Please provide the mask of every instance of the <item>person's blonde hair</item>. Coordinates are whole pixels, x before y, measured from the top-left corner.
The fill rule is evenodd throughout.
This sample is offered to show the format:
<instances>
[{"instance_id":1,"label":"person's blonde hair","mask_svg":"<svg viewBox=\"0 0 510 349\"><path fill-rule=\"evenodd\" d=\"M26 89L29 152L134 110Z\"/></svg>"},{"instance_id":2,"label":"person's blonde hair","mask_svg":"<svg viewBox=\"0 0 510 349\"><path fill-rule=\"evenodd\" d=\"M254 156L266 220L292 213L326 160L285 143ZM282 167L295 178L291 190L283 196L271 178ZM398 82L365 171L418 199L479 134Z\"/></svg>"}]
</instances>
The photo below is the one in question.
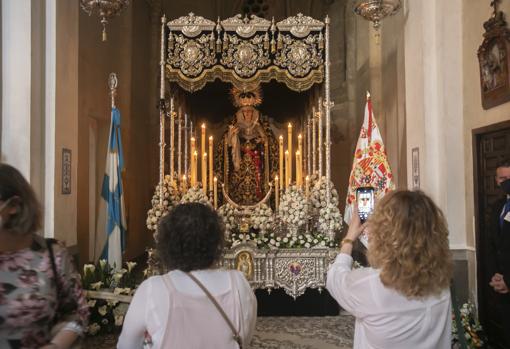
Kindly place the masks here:
<instances>
[{"instance_id":1,"label":"person's blonde hair","mask_svg":"<svg viewBox=\"0 0 510 349\"><path fill-rule=\"evenodd\" d=\"M377 204L373 214L368 220L369 240L368 260L373 267L380 269L380 279L385 286L396 290L408 298L420 298L440 293L449 286L453 267L449 248L447 223L442 212L427 195L420 191L411 191L403 190L389 193Z\"/></svg>"}]
</instances>

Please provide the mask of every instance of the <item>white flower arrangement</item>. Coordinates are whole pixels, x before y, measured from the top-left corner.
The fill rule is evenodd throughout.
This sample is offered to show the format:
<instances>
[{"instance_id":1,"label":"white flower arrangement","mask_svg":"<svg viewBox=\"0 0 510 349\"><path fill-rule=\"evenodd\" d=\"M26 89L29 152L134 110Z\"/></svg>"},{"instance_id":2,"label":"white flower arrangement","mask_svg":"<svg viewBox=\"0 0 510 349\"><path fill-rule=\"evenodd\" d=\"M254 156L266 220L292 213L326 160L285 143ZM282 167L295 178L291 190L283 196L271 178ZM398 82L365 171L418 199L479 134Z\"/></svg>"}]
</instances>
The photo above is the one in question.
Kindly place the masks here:
<instances>
[{"instance_id":1,"label":"white flower arrangement","mask_svg":"<svg viewBox=\"0 0 510 349\"><path fill-rule=\"evenodd\" d=\"M182 197L180 201L181 204L186 203L200 203L202 204L211 206L211 204L210 200L204 192L200 187L196 186L196 187L189 188L185 194Z\"/></svg>"},{"instance_id":2,"label":"white flower arrangement","mask_svg":"<svg viewBox=\"0 0 510 349\"><path fill-rule=\"evenodd\" d=\"M320 233L328 235L329 239L334 239L335 233L341 230L342 226L342 216L339 209L337 205L330 201L329 205L320 208L318 216L317 229Z\"/></svg>"},{"instance_id":3,"label":"white flower arrangement","mask_svg":"<svg viewBox=\"0 0 510 349\"><path fill-rule=\"evenodd\" d=\"M325 235L321 234L317 234L313 235L308 233L304 234L294 235L290 232L283 236L278 236L273 232L272 232L264 236L260 236L255 233L236 233L232 234L230 242L232 248L242 243L251 242L255 244L259 248L328 248L333 248L337 246L335 242Z\"/></svg>"},{"instance_id":4,"label":"white flower arrangement","mask_svg":"<svg viewBox=\"0 0 510 349\"><path fill-rule=\"evenodd\" d=\"M292 187L287 188L281 198L279 209L278 213L281 219L291 230L296 231L300 227L307 223L308 209L308 204L306 199L301 189L299 189L295 186L290 186Z\"/></svg>"},{"instance_id":5,"label":"white flower arrangement","mask_svg":"<svg viewBox=\"0 0 510 349\"><path fill-rule=\"evenodd\" d=\"M238 217L240 213L241 212L229 203L225 203L225 204L221 206L218 210L218 214L222 217L224 222L227 234L237 229L238 229L238 221L237 217Z\"/></svg>"},{"instance_id":6,"label":"white flower arrangement","mask_svg":"<svg viewBox=\"0 0 510 349\"><path fill-rule=\"evenodd\" d=\"M256 207L252 213L251 217L251 221L253 228L257 229L264 232L270 229L273 223L274 219L272 210L269 206L265 204L261 204Z\"/></svg>"},{"instance_id":7,"label":"white flower arrangement","mask_svg":"<svg viewBox=\"0 0 510 349\"><path fill-rule=\"evenodd\" d=\"M326 177L323 176L320 180L316 180L310 191L310 197L309 197L313 211L317 211L327 206L326 193ZM331 195L331 201L330 201L333 205L338 206L339 200L337 191L334 187L333 183L330 181Z\"/></svg>"},{"instance_id":8,"label":"white flower arrangement","mask_svg":"<svg viewBox=\"0 0 510 349\"><path fill-rule=\"evenodd\" d=\"M162 187L163 191L163 200L161 203L160 197L161 195L160 184L156 185L154 193L151 201L152 207L148 210L147 215L146 225L149 230L156 231L158 223L160 218L166 215L170 210L173 207L179 202L180 198L180 194L176 187L176 182L172 183L169 175L165 175Z\"/></svg>"}]
</instances>

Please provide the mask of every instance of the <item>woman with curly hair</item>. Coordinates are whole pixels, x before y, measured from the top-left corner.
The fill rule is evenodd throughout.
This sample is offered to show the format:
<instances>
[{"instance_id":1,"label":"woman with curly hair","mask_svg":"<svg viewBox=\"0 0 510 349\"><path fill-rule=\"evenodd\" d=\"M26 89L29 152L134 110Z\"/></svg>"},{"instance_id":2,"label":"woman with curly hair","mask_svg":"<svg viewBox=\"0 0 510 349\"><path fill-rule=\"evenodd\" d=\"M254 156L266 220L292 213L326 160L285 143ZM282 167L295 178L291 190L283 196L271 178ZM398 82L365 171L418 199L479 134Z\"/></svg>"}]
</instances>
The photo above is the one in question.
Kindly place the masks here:
<instances>
[{"instance_id":1,"label":"woman with curly hair","mask_svg":"<svg viewBox=\"0 0 510 349\"><path fill-rule=\"evenodd\" d=\"M41 226L41 209L35 194L29 184L17 169L7 164L0 164L0 348L22 348L61 349L70 348L79 336L83 334L88 320L88 306L81 287L80 275L76 271L73 263L64 245L52 239L45 239L37 234Z\"/></svg>"},{"instance_id":2,"label":"woman with curly hair","mask_svg":"<svg viewBox=\"0 0 510 349\"><path fill-rule=\"evenodd\" d=\"M369 246L367 254L371 267L352 270L352 245L364 229L355 211L348 231L342 242L340 253L329 269L327 277L327 289L343 308L355 316L356 320L355 327L354 348L363 349L381 348L402 349L442 349L451 347L451 309L449 287L452 271L452 264L448 241L448 229L444 215L429 197L420 191L396 191L385 196L377 205L373 214L366 223L369 234Z\"/></svg>"},{"instance_id":3,"label":"woman with curly hair","mask_svg":"<svg viewBox=\"0 0 510 349\"><path fill-rule=\"evenodd\" d=\"M127 312L122 332L117 345L119 349L141 348L144 339L152 344L152 348L179 349L183 348L196 349L233 349L249 344L255 326L257 307L255 296L243 274L236 270L218 269L217 264L223 252L225 230L221 219L213 209L208 206L197 203L188 203L176 206L170 213L161 219L158 229L157 247L158 255L169 273L152 277L144 281L137 290Z\"/></svg>"}]
</instances>

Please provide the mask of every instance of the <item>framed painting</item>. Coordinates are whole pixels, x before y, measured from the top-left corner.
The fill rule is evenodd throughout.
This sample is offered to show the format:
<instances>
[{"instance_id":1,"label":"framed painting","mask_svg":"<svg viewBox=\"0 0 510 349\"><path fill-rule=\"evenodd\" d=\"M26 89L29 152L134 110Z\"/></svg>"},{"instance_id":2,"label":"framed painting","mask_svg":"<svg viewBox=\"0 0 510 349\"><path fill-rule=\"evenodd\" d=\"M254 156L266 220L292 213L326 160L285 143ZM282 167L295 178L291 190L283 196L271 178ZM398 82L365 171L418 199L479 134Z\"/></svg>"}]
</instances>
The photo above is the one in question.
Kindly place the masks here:
<instances>
[{"instance_id":1,"label":"framed painting","mask_svg":"<svg viewBox=\"0 0 510 349\"><path fill-rule=\"evenodd\" d=\"M510 79L509 75L510 59L509 55L510 49L510 31L507 26L503 13L495 8L493 15L484 25L485 30L484 39L478 50L478 55L480 74L481 95L482 105L484 109L488 109L504 103L510 101Z\"/></svg>"}]
</instances>

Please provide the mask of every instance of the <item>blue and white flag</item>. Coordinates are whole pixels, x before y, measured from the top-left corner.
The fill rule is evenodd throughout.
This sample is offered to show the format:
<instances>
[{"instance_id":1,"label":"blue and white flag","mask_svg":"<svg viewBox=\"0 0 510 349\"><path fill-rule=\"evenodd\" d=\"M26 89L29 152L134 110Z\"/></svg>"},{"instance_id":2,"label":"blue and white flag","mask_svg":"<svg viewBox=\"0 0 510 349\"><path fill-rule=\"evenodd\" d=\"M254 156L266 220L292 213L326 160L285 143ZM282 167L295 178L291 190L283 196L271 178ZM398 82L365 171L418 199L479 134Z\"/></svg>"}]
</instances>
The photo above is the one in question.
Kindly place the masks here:
<instances>
[{"instance_id":1,"label":"blue and white flag","mask_svg":"<svg viewBox=\"0 0 510 349\"><path fill-rule=\"evenodd\" d=\"M111 122L105 171L103 182L101 195L103 200L106 201L106 241L102 253L101 258L107 260L112 267L121 268L122 264L122 256L125 246L126 223L121 173L124 167L123 155L120 124L121 119L120 112L117 108L112 107Z\"/></svg>"}]
</instances>

